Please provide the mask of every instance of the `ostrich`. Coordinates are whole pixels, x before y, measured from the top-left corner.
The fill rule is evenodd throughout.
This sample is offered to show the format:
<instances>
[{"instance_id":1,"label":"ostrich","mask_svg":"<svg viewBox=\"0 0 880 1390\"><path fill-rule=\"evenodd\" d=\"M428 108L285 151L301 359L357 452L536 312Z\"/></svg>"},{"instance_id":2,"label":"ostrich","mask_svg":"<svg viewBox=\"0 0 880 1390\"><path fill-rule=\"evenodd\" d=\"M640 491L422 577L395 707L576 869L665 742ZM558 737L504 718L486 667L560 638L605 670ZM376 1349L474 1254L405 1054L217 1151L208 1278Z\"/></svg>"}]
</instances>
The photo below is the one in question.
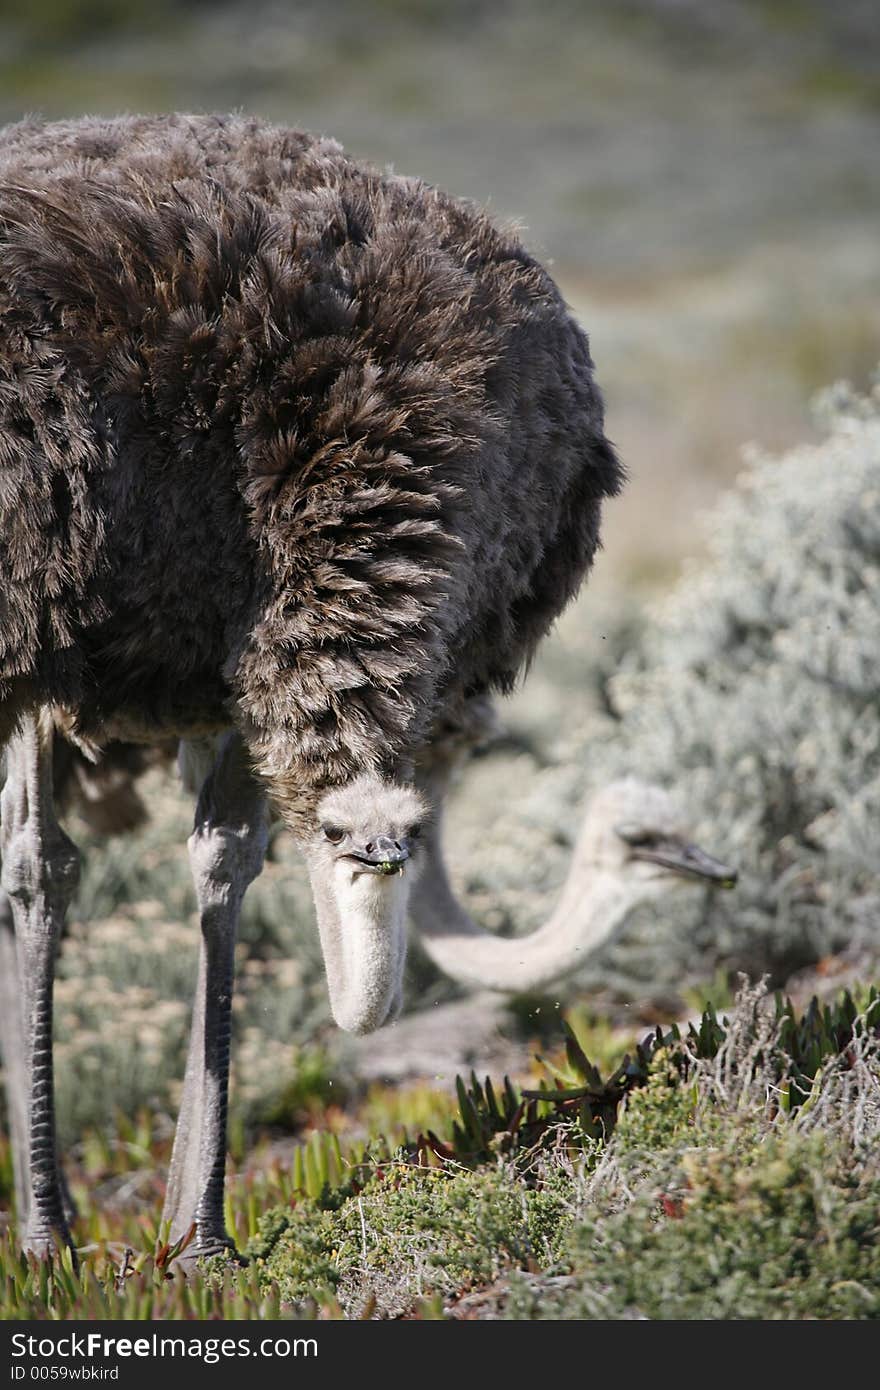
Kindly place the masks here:
<instances>
[{"instance_id":1,"label":"ostrich","mask_svg":"<svg viewBox=\"0 0 880 1390\"><path fill-rule=\"evenodd\" d=\"M195 1256L231 1249L222 1212L234 936L243 893L263 865L270 803L296 837L310 872L334 1018L353 1033L379 1028L400 1004L407 909L444 966L480 978L473 924L454 906L438 844L449 731L464 728L489 690L509 690L551 623L582 582L597 549L601 506L622 484L585 338L543 268L480 212L416 180L381 173L349 160L335 142L244 118L177 116L21 124L0 131L0 740L8 768L0 806L2 880L14 928L23 1031L14 1120L25 1136L26 1246L40 1254L70 1240L55 1140L51 1044L54 955L78 874L78 854L54 812L52 754L57 732L91 757L109 741L181 739L184 777L197 793L195 827L188 844L201 924L200 963L186 1073L164 1209L177 1235L196 1222ZM561 969L577 958L565 920L537 934L540 976L554 966L552 938L562 931ZM491 964L490 977L504 989L523 973ZM727 876L709 860L690 869Z\"/></svg>"}]
</instances>

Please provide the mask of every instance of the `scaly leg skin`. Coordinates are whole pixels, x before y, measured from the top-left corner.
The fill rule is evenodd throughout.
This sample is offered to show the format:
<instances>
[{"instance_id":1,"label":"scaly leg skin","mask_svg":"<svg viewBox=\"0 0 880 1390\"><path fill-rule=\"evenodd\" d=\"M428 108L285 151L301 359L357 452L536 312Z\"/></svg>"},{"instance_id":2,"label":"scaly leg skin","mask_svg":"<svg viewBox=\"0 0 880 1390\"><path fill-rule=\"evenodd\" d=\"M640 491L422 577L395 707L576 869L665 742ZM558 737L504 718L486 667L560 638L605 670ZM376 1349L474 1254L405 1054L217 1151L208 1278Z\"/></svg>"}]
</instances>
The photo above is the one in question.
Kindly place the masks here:
<instances>
[{"instance_id":1,"label":"scaly leg skin","mask_svg":"<svg viewBox=\"0 0 880 1390\"><path fill-rule=\"evenodd\" d=\"M0 881L11 903L22 1001L21 1015L24 1035L24 1110L26 1114L26 1216L23 1244L26 1249L44 1257L60 1245L72 1246L66 1215L56 1146L52 1044L53 992L55 958L66 911L79 879L79 854L55 817L52 783L52 724L46 712L25 715L7 750L7 777L0 801Z\"/></svg>"},{"instance_id":2,"label":"scaly leg skin","mask_svg":"<svg viewBox=\"0 0 880 1390\"><path fill-rule=\"evenodd\" d=\"M202 935L197 988L181 1107L173 1148L163 1215L170 1223L170 1239L176 1242L196 1223L196 1236L184 1254L187 1261L235 1249L226 1231L223 1211L228 1081L235 940L241 903L248 886L261 871L268 841L268 817L265 793L251 773L246 752L238 734L224 737L198 799L194 832L187 843L198 902Z\"/></svg>"},{"instance_id":3,"label":"scaly leg skin","mask_svg":"<svg viewBox=\"0 0 880 1390\"><path fill-rule=\"evenodd\" d=\"M29 1195L26 1072L26 1057L22 1019L22 1000L18 971L12 903L0 888L0 1056L3 1061L13 1163L15 1204L19 1225L23 1228L26 1222Z\"/></svg>"}]
</instances>

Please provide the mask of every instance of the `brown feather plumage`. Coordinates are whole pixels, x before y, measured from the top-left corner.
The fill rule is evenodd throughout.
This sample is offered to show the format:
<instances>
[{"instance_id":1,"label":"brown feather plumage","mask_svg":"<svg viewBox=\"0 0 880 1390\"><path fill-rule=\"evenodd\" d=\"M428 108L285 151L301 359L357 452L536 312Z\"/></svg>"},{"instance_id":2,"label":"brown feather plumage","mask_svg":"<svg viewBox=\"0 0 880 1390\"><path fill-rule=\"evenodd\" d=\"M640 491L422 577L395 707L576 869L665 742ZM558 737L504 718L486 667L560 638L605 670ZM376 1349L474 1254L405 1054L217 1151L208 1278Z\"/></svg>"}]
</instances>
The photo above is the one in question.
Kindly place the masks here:
<instances>
[{"instance_id":1,"label":"brown feather plumage","mask_svg":"<svg viewBox=\"0 0 880 1390\"><path fill-rule=\"evenodd\" d=\"M589 568L598 542L601 501L619 489L622 471L607 440L587 342L545 270L483 213L416 180L381 173L349 159L335 143L247 118L179 116L25 124L0 130L0 735L26 703L53 703L88 740L138 728L143 738L231 723L243 729L257 767L294 825L320 789L367 770L398 770L463 695L509 686Z\"/></svg>"}]
</instances>

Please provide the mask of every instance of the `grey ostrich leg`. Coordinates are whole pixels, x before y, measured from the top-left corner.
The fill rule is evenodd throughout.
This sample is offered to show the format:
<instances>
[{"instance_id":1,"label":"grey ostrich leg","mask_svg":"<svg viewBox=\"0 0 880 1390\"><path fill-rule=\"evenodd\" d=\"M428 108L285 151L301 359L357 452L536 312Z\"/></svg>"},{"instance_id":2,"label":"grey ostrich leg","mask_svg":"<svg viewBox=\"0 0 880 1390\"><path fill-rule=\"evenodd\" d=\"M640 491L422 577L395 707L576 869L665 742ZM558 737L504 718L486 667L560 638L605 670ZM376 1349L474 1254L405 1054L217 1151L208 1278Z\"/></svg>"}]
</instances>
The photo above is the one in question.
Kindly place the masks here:
<instances>
[{"instance_id":1,"label":"grey ostrich leg","mask_svg":"<svg viewBox=\"0 0 880 1390\"><path fill-rule=\"evenodd\" d=\"M19 1222L25 1222L29 1199L26 1076L26 1056L21 1014L22 1006L16 950L12 903L4 891L0 888L0 1049L5 1075L7 1108L13 1161L15 1201Z\"/></svg>"},{"instance_id":2,"label":"grey ostrich leg","mask_svg":"<svg viewBox=\"0 0 880 1390\"><path fill-rule=\"evenodd\" d=\"M163 1217L171 1222L171 1240L180 1239L195 1221L197 1233L187 1252L189 1259L233 1248L225 1228L223 1201L226 1152L227 1102L235 941L241 904L247 887L261 871L268 840L268 816L265 792L252 775L245 750L237 734L223 738L198 798L194 830L187 845L199 908L202 935L197 988L181 1107L171 1160Z\"/></svg>"},{"instance_id":3,"label":"grey ostrich leg","mask_svg":"<svg viewBox=\"0 0 880 1390\"><path fill-rule=\"evenodd\" d=\"M52 1045L54 960L65 914L79 878L79 854L56 820L52 784L52 726L47 714L27 714L7 748L7 776L0 801L0 848L2 852L1 884L11 902L19 977L22 995L24 1106L18 1101L18 1122L26 1124L27 1214L23 1244L26 1248L43 1255L58 1243L71 1244L56 1147ZM12 1039L15 1024L7 1026Z\"/></svg>"},{"instance_id":4,"label":"grey ostrich leg","mask_svg":"<svg viewBox=\"0 0 880 1390\"><path fill-rule=\"evenodd\" d=\"M5 1072L7 1111L10 1129L16 1211L20 1226L25 1224L29 1204L26 1054L22 1015L23 1002L18 965L12 905L6 893L0 887L0 1054ZM76 1217L76 1207L66 1181L63 1166L59 1163L59 1178L68 1228Z\"/></svg>"}]
</instances>

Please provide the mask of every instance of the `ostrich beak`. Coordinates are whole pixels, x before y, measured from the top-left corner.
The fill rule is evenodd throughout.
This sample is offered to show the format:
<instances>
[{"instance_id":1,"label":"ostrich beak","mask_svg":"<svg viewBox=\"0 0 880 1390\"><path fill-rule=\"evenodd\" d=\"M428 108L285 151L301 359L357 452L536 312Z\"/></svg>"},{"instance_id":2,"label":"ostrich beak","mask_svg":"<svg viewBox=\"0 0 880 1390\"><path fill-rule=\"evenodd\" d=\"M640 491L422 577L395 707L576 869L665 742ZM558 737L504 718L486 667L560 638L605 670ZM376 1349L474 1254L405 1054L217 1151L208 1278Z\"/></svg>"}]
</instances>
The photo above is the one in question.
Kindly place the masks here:
<instances>
[{"instance_id":1,"label":"ostrich beak","mask_svg":"<svg viewBox=\"0 0 880 1390\"><path fill-rule=\"evenodd\" d=\"M734 888L738 878L737 871L711 856L694 844L671 838L666 840L657 840L649 845L633 846L630 852L632 858L655 863L681 876L700 879L726 889Z\"/></svg>"},{"instance_id":2,"label":"ostrich beak","mask_svg":"<svg viewBox=\"0 0 880 1390\"><path fill-rule=\"evenodd\" d=\"M380 835L366 844L364 848L353 851L346 857L353 859L366 870L385 875L402 873L404 865L410 859L410 848L406 838L396 839L384 835Z\"/></svg>"}]
</instances>

